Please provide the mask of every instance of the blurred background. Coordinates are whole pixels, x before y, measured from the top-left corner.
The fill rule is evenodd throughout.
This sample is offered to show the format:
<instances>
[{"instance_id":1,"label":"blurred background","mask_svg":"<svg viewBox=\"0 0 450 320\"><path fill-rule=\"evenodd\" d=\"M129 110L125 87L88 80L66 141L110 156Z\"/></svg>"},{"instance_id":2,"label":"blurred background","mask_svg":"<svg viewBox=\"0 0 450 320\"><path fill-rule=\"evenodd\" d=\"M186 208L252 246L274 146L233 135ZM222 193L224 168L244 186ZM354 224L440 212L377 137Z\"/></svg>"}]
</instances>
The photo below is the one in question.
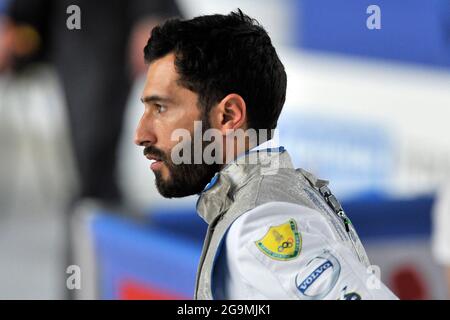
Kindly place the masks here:
<instances>
[{"instance_id":1,"label":"blurred background","mask_svg":"<svg viewBox=\"0 0 450 320\"><path fill-rule=\"evenodd\" d=\"M286 69L288 77L287 100L278 125L280 142L290 152L297 167L302 167L331 182L331 188L343 203L365 246L371 262L381 268L381 279L402 299L449 299L450 288L450 2L446 0L246 0L102 1L0 0L0 299L190 299L193 294L196 269L206 225L195 213L196 196L172 201L162 198L154 185L154 177L140 149L133 144L134 130L143 109L139 100L145 71L142 52L152 27L172 16L190 18L202 14L227 13L238 8L258 20L268 31ZM380 29L369 29L374 13L367 9L372 4L380 8ZM72 5L78 5L81 23L78 27L72 15L78 12Z\"/></svg>"}]
</instances>

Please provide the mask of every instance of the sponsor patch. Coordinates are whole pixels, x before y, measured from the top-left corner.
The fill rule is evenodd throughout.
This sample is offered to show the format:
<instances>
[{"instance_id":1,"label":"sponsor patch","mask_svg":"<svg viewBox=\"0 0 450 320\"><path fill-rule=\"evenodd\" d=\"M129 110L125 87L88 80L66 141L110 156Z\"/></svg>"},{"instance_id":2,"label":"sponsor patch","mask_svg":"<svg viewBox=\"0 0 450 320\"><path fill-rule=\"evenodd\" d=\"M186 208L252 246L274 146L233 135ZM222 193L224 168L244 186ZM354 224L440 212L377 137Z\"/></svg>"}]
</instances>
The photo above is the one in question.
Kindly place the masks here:
<instances>
[{"instance_id":1,"label":"sponsor patch","mask_svg":"<svg viewBox=\"0 0 450 320\"><path fill-rule=\"evenodd\" d=\"M331 254L328 250L324 250L323 253L314 258L309 261L304 269L296 275L295 282L298 290L307 300L320 300L327 296L335 286L340 276L341 267L339 262L336 257Z\"/></svg>"}]
</instances>

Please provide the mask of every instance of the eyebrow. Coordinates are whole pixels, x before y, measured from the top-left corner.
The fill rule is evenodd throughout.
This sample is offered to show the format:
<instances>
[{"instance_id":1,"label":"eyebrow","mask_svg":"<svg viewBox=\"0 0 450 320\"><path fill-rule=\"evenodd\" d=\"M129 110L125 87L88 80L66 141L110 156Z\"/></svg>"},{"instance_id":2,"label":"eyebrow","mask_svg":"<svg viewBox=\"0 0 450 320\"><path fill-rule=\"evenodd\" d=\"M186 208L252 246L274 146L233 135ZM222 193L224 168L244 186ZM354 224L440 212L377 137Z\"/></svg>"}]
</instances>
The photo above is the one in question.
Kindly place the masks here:
<instances>
[{"instance_id":1,"label":"eyebrow","mask_svg":"<svg viewBox=\"0 0 450 320\"><path fill-rule=\"evenodd\" d=\"M148 96L145 96L140 98L141 102L143 103L160 102L166 102L164 103L172 102L172 99L169 98L156 95L152 95Z\"/></svg>"}]
</instances>

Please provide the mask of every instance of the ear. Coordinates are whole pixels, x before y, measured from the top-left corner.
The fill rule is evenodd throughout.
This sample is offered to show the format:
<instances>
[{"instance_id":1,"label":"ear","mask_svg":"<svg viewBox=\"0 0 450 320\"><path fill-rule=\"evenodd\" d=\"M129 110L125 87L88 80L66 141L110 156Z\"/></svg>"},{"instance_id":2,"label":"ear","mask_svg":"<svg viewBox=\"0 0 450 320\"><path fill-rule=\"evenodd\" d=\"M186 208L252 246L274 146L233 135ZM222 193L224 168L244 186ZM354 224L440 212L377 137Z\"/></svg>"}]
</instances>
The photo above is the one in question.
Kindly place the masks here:
<instances>
[{"instance_id":1,"label":"ear","mask_svg":"<svg viewBox=\"0 0 450 320\"><path fill-rule=\"evenodd\" d=\"M212 126L213 127L221 131L225 136L227 131L228 130L235 130L240 128L245 129L247 124L246 108L246 104L244 100L240 95L236 94L229 94L221 100L213 110L211 110L211 118L210 118Z\"/></svg>"}]
</instances>

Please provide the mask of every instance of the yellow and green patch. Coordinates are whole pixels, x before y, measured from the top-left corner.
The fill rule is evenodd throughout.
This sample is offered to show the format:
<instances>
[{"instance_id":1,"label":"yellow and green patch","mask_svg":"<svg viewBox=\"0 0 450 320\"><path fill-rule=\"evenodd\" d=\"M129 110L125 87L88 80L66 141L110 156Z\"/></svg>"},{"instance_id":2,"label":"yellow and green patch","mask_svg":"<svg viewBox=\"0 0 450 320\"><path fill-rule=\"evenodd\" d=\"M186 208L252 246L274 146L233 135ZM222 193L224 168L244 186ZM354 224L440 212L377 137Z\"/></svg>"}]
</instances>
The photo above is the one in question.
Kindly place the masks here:
<instances>
[{"instance_id":1,"label":"yellow and green patch","mask_svg":"<svg viewBox=\"0 0 450 320\"><path fill-rule=\"evenodd\" d=\"M271 226L263 238L255 242L256 246L266 255L276 260L285 261L292 260L299 256L301 249L301 237L299 231L298 233L297 225L294 219L290 219L286 223L276 226Z\"/></svg>"}]
</instances>

